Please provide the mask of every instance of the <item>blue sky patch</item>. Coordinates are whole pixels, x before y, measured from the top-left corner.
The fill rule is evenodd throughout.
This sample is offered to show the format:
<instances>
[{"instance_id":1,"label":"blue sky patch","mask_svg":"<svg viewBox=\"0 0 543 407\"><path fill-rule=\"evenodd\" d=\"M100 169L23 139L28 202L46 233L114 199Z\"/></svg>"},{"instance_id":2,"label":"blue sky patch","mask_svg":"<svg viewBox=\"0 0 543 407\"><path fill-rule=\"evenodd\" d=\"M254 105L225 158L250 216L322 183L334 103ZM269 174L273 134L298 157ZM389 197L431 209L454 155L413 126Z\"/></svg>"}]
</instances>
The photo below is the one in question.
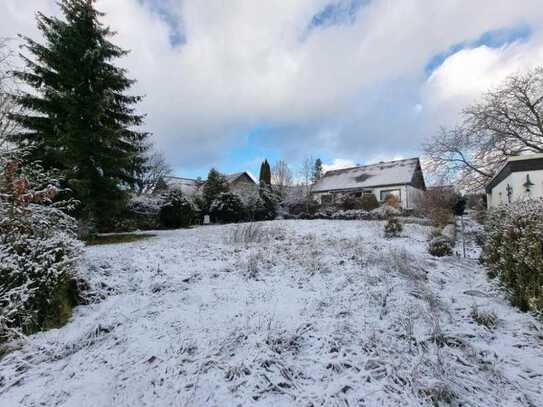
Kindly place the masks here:
<instances>
[{"instance_id":1,"label":"blue sky patch","mask_svg":"<svg viewBox=\"0 0 543 407\"><path fill-rule=\"evenodd\" d=\"M522 42L528 40L532 34L533 30L528 24L520 24L516 26L494 30L483 33L480 37L473 41L466 41L452 45L448 49L433 56L424 68L427 75L429 75L436 69L450 56L464 49L476 48L481 46L485 46L493 48L499 48L505 45L515 42Z\"/></svg>"},{"instance_id":2,"label":"blue sky patch","mask_svg":"<svg viewBox=\"0 0 543 407\"><path fill-rule=\"evenodd\" d=\"M361 7L369 2L369 0L342 0L330 3L323 8L323 9L313 16L309 25L309 30L317 27L344 24L352 24L356 19L356 15Z\"/></svg>"},{"instance_id":3,"label":"blue sky patch","mask_svg":"<svg viewBox=\"0 0 543 407\"><path fill-rule=\"evenodd\" d=\"M180 46L186 43L186 39L182 22L179 16L174 13L170 8L170 4L168 0L138 0L140 3L149 5L151 10L159 16L168 26L170 30L169 37L170 43L172 47Z\"/></svg>"}]
</instances>

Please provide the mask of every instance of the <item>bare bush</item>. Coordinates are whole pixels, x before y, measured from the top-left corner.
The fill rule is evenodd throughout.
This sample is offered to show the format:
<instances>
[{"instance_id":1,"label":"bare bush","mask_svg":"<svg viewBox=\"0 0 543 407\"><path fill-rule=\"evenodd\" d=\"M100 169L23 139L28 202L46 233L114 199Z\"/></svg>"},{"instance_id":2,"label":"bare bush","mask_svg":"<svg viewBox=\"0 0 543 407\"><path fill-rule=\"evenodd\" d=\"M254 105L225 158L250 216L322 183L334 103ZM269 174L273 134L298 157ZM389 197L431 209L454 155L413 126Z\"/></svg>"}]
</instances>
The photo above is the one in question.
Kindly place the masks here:
<instances>
[{"instance_id":1,"label":"bare bush","mask_svg":"<svg viewBox=\"0 0 543 407\"><path fill-rule=\"evenodd\" d=\"M278 239L282 236L282 232L279 228L271 226L265 226L260 223L248 223L237 225L230 229L226 235L225 242L229 244L239 244L246 245L264 242L274 239Z\"/></svg>"},{"instance_id":2,"label":"bare bush","mask_svg":"<svg viewBox=\"0 0 543 407\"><path fill-rule=\"evenodd\" d=\"M420 212L432 222L432 226L437 227L442 227L454 221L453 213L453 209L457 196L454 190L448 187L436 187L426 191L417 201L417 207Z\"/></svg>"}]
</instances>

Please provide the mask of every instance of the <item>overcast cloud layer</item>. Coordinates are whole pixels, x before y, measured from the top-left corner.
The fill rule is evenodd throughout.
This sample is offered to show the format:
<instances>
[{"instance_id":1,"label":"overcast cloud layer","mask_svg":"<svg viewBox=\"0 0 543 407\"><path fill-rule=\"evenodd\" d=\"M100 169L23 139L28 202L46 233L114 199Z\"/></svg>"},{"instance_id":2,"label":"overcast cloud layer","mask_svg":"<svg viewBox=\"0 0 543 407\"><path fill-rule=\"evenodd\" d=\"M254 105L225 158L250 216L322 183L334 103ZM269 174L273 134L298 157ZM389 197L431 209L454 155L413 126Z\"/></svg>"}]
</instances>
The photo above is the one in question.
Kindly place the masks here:
<instances>
[{"instance_id":1,"label":"overcast cloud layer","mask_svg":"<svg viewBox=\"0 0 543 407\"><path fill-rule=\"evenodd\" d=\"M436 131L440 125L452 123L461 107L512 73L543 62L543 9L539 0L265 0L97 0L97 8L107 13L104 22L118 32L116 43L133 51L123 63L138 82L135 91L147 96L139 108L148 115L146 127L153 132L157 144L180 173L192 174L198 169L218 165L230 170L250 168L266 154L294 162L309 154L324 157L327 164L344 164L418 155L421 141ZM0 37L23 33L39 39L32 14L38 9L49 15L59 12L52 0L0 0ZM259 148L249 147L251 136L258 144Z\"/></svg>"}]
</instances>

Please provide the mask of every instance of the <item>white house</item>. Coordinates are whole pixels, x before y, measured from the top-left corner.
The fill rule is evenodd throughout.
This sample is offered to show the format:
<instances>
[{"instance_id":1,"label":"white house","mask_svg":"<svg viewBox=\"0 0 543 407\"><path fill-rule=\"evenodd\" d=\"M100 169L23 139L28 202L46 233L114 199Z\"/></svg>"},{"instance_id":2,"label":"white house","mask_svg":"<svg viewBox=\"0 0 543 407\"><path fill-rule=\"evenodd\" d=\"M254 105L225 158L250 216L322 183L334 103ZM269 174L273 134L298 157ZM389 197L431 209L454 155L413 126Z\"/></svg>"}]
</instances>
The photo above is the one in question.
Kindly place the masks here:
<instances>
[{"instance_id":1,"label":"white house","mask_svg":"<svg viewBox=\"0 0 543 407\"><path fill-rule=\"evenodd\" d=\"M533 154L531 155L519 156L510 158L502 167L487 185L486 188L488 209L499 205L531 198L543 198L543 154Z\"/></svg>"},{"instance_id":2,"label":"white house","mask_svg":"<svg viewBox=\"0 0 543 407\"><path fill-rule=\"evenodd\" d=\"M321 204L332 203L341 196L350 195L357 197L370 193L375 195L378 201L383 202L387 195L394 195L399 198L402 208L411 209L415 207L418 199L422 196L426 188L419 158L412 158L356 167L330 171L326 172L318 182L312 187L312 193L315 199Z\"/></svg>"}]
</instances>

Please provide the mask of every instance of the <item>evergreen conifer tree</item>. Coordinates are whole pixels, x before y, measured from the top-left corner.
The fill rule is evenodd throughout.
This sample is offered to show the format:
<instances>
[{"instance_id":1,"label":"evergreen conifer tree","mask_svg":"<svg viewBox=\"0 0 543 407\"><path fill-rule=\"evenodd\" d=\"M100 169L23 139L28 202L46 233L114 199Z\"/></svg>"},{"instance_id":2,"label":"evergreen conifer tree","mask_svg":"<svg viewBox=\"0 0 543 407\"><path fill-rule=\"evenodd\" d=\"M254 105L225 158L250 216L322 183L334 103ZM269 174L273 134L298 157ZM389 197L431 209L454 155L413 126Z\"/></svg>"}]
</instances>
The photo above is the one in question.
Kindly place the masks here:
<instances>
[{"instance_id":1,"label":"evergreen conifer tree","mask_svg":"<svg viewBox=\"0 0 543 407\"><path fill-rule=\"evenodd\" d=\"M323 171L323 166L322 162L320 158L317 158L315 161L313 173L312 178L312 182L314 183L318 181L322 177Z\"/></svg>"},{"instance_id":2,"label":"evergreen conifer tree","mask_svg":"<svg viewBox=\"0 0 543 407\"><path fill-rule=\"evenodd\" d=\"M32 146L30 161L39 160L46 170L53 168L61 170L68 186L82 203L80 215L104 224L122 207L125 186L135 183L135 175L144 163L143 155L147 133L135 131L133 127L143 124L143 116L136 114L133 106L142 98L125 94L135 81L126 78L126 71L112 64L114 60L128 53L109 41L114 33L98 21L104 15L95 9L93 0L59 0L59 5L64 18L48 17L38 12L37 19L38 27L44 37L43 44L22 36L27 55L22 56L27 69L15 72L15 76L34 89L15 98L25 112L12 117L24 129L11 138L16 144Z\"/></svg>"},{"instance_id":3,"label":"evergreen conifer tree","mask_svg":"<svg viewBox=\"0 0 543 407\"><path fill-rule=\"evenodd\" d=\"M261 186L265 186L269 188L271 187L271 168L269 164L266 159L261 163L260 174L259 179Z\"/></svg>"},{"instance_id":4,"label":"evergreen conifer tree","mask_svg":"<svg viewBox=\"0 0 543 407\"><path fill-rule=\"evenodd\" d=\"M207 180L203 187L204 208L204 212L208 213L212 203L221 193L228 192L229 188L225 178L223 175L219 173L216 169L213 168L209 171Z\"/></svg>"}]
</instances>

